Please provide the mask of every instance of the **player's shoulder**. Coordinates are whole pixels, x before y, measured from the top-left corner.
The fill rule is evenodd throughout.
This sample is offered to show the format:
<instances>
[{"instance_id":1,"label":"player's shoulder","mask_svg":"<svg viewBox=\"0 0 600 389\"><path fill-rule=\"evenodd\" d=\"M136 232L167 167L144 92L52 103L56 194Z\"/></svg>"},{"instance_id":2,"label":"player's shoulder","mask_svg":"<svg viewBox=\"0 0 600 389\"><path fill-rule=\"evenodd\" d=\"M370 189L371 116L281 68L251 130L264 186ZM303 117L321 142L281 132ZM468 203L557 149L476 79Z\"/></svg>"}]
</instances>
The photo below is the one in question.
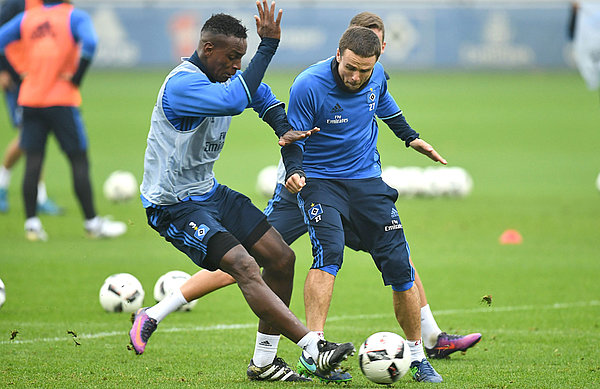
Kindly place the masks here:
<instances>
[{"instance_id":1,"label":"player's shoulder","mask_svg":"<svg viewBox=\"0 0 600 389\"><path fill-rule=\"evenodd\" d=\"M316 63L310 66L300 73L295 79L293 84L297 87L300 86L307 88L328 87L331 83L333 79L331 71L331 62L333 57L329 58Z\"/></svg>"},{"instance_id":2,"label":"player's shoulder","mask_svg":"<svg viewBox=\"0 0 600 389\"><path fill-rule=\"evenodd\" d=\"M373 72L372 78L378 82L380 82L384 81L388 78L383 66L380 62L377 62L374 67Z\"/></svg>"}]
</instances>

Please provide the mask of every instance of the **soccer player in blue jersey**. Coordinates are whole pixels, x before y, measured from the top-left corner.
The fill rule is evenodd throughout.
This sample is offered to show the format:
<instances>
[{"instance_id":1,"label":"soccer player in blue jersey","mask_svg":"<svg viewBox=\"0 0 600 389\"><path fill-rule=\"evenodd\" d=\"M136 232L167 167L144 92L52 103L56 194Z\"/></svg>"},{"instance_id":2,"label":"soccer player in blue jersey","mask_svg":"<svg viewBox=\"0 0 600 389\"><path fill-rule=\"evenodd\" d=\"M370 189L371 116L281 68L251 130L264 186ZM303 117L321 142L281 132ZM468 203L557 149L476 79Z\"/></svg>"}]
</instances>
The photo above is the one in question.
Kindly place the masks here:
<instances>
[{"instance_id":1,"label":"soccer player in blue jersey","mask_svg":"<svg viewBox=\"0 0 600 389\"><path fill-rule=\"evenodd\" d=\"M260 319L256 343L278 343L280 333L287 337L318 361L319 368L329 372L355 351L351 343L334 343L321 340L315 332L310 332L288 308L292 290L295 254L268 223L264 214L245 196L217 182L213 172L213 166L222 149L232 116L240 114L245 108L252 108L282 137L289 133L296 139L309 135L312 130L293 133L287 121L283 104L276 99L268 85L261 82L267 67L279 44L281 11L276 15L274 1L269 9L266 0L261 4L257 0L258 16L254 16L261 42L256 53L244 72L240 72L241 60L247 49L247 30L236 18L225 14L212 15L203 26L198 47L192 56L186 59L167 76L161 88L153 111L145 158L141 195L150 226L198 265L209 270L222 270L234 278L250 307ZM269 359L251 360L246 373L251 380L287 381L309 381L295 372L281 359L272 354ZM136 353L141 354L157 323L152 307L139 309L133 318L130 340Z\"/></svg>"},{"instance_id":2,"label":"soccer player in blue jersey","mask_svg":"<svg viewBox=\"0 0 600 389\"><path fill-rule=\"evenodd\" d=\"M363 249L369 252L381 273L385 285L391 285L395 315L408 341L411 355L411 373L416 381L441 382L442 378L427 361L421 341L419 292L414 282L414 271L410 262L410 252L395 203L398 193L381 180L380 157L376 146L378 135L376 116L382 119L406 145L443 164L448 163L409 126L397 104L389 93L383 66L377 62L381 51L381 41L370 28L352 26L341 37L336 56L315 64L304 71L296 78L291 88L288 115L291 126L299 130L316 127L321 130L313 136L282 148L282 152L286 166L286 187L292 192L298 192L298 204L303 211L313 249L313 264L306 280L304 289L307 326L313 330L324 328L336 276L342 265L345 235L344 228L349 229L359 238ZM314 359L303 353L299 361L306 369L314 370Z\"/></svg>"}]
</instances>

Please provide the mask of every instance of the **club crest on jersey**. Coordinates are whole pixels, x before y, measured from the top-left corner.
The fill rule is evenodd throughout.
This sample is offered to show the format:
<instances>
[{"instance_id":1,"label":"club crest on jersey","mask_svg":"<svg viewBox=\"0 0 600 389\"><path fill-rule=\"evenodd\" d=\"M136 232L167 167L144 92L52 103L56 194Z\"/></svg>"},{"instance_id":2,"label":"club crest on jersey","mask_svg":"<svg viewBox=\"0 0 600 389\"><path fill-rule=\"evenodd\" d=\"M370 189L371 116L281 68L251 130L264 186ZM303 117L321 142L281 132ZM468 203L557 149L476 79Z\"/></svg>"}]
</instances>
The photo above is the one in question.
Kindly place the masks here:
<instances>
[{"instance_id":1,"label":"club crest on jersey","mask_svg":"<svg viewBox=\"0 0 600 389\"><path fill-rule=\"evenodd\" d=\"M318 222L320 221L322 216L321 216L323 212L321 204L316 204L316 205L313 203L308 211L308 213L310 220L315 220L313 221Z\"/></svg>"},{"instance_id":2,"label":"club crest on jersey","mask_svg":"<svg viewBox=\"0 0 600 389\"><path fill-rule=\"evenodd\" d=\"M376 103L376 101L375 103L377 96L376 96L371 87L370 92L371 93L367 93L367 103L369 107L369 111L373 111L375 109Z\"/></svg>"},{"instance_id":3,"label":"club crest on jersey","mask_svg":"<svg viewBox=\"0 0 600 389\"><path fill-rule=\"evenodd\" d=\"M209 232L210 228L204 224L198 225L197 226L193 221L189 223L189 226L193 228L195 230L194 237L200 240L202 240L207 233Z\"/></svg>"}]
</instances>

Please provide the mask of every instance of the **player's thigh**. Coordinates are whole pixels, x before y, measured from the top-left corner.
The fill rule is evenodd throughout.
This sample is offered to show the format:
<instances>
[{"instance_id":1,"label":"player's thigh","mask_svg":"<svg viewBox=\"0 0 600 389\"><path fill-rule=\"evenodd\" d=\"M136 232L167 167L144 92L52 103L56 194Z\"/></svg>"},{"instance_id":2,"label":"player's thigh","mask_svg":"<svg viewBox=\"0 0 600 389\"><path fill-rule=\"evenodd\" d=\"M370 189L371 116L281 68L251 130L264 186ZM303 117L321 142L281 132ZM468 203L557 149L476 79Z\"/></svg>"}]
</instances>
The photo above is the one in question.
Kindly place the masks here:
<instances>
[{"instance_id":1,"label":"player's thigh","mask_svg":"<svg viewBox=\"0 0 600 389\"><path fill-rule=\"evenodd\" d=\"M45 115L45 108L39 108L23 107L23 128L21 132L20 143L20 148L28 152L44 152L50 128Z\"/></svg>"},{"instance_id":2,"label":"player's thigh","mask_svg":"<svg viewBox=\"0 0 600 389\"><path fill-rule=\"evenodd\" d=\"M309 236L312 246L313 261L312 268L321 268L329 266L334 266L341 267L343 261L344 239L344 232L341 213L334 207L319 203L310 202L310 197L300 200L305 219L308 220L308 230Z\"/></svg>"},{"instance_id":3,"label":"player's thigh","mask_svg":"<svg viewBox=\"0 0 600 389\"><path fill-rule=\"evenodd\" d=\"M66 154L70 154L85 151L87 151L88 143L84 124L79 111L77 107L64 107L52 107L48 109L48 119L50 122L54 133L61 148Z\"/></svg>"},{"instance_id":4,"label":"player's thigh","mask_svg":"<svg viewBox=\"0 0 600 389\"><path fill-rule=\"evenodd\" d=\"M388 186L381 180L377 179L355 187L353 191L353 206L350 212L350 217L352 229L358 236L363 248L369 251L376 265L381 272L386 285L397 285L406 283L414 280L414 271L410 263L410 250L399 215L395 206L395 202L397 198L397 192Z\"/></svg>"},{"instance_id":5,"label":"player's thigh","mask_svg":"<svg viewBox=\"0 0 600 389\"><path fill-rule=\"evenodd\" d=\"M294 253L287 243L283 239L279 233L272 226L249 250L249 252L256 260L261 267L273 269L286 270L293 270L295 259Z\"/></svg>"},{"instance_id":6,"label":"player's thigh","mask_svg":"<svg viewBox=\"0 0 600 389\"><path fill-rule=\"evenodd\" d=\"M277 230L285 242L290 245L300 237L307 232L307 227L305 223L303 215L296 201L293 202L283 199L276 200L272 199L269 204L267 217L267 221Z\"/></svg>"},{"instance_id":7,"label":"player's thigh","mask_svg":"<svg viewBox=\"0 0 600 389\"><path fill-rule=\"evenodd\" d=\"M212 271L218 269L220 255L209 255L209 242L217 233L226 233L227 231L219 222L213 209L199 202L188 201L169 206L146 209L148 224L164 238L180 251L187 255L196 265ZM221 246L228 243L228 249L240 243L233 237L219 246L218 250L228 251Z\"/></svg>"},{"instance_id":8,"label":"player's thigh","mask_svg":"<svg viewBox=\"0 0 600 389\"><path fill-rule=\"evenodd\" d=\"M248 197L223 185L219 185L215 194L207 202L212 204L218 212L219 220L224 227L248 250L269 230L270 226L264 213L255 206Z\"/></svg>"}]
</instances>

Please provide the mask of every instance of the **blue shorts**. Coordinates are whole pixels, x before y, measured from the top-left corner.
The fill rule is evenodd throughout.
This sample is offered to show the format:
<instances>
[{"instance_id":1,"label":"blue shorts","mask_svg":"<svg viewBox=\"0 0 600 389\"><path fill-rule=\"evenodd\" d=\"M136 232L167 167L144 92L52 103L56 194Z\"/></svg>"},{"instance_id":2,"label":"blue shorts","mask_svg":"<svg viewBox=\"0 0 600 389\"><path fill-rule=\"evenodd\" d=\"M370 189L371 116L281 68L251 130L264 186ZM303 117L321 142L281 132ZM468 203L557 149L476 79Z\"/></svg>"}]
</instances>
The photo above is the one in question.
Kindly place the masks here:
<instances>
[{"instance_id":1,"label":"blue shorts","mask_svg":"<svg viewBox=\"0 0 600 389\"><path fill-rule=\"evenodd\" d=\"M56 106L56 107L39 108L23 107L23 128L21 136L20 145L23 150L31 152L44 152L49 133L53 132L59 143L63 151L68 154L85 151L87 151L87 139L84 125L77 107Z\"/></svg>"},{"instance_id":2,"label":"blue shorts","mask_svg":"<svg viewBox=\"0 0 600 389\"><path fill-rule=\"evenodd\" d=\"M15 89L4 90L5 96L6 105L10 116L11 122L15 128L20 128L22 124L22 107L18 105L17 101L18 99L19 88L13 88Z\"/></svg>"},{"instance_id":3,"label":"blue shorts","mask_svg":"<svg viewBox=\"0 0 600 389\"><path fill-rule=\"evenodd\" d=\"M299 194L298 199L306 223L313 248L313 268L325 270L335 275L342 264L345 238L344 228L353 232L358 238L359 248L369 252L381 273L385 285L392 285L395 291L403 291L412 287L414 279L414 270L409 262L410 252L395 204L398 196L397 191L389 187L381 178L336 180L310 178Z\"/></svg>"},{"instance_id":4,"label":"blue shorts","mask_svg":"<svg viewBox=\"0 0 600 389\"><path fill-rule=\"evenodd\" d=\"M281 184L277 184L273 196L269 201L264 211L268 221L280 234L286 243L290 245L307 232L307 227L305 223L303 214L298 205L297 196L292 194ZM350 248L356 251L365 251L357 235L345 225L344 226L345 245Z\"/></svg>"},{"instance_id":5,"label":"blue shorts","mask_svg":"<svg viewBox=\"0 0 600 389\"><path fill-rule=\"evenodd\" d=\"M149 225L179 250L186 254L195 263L199 266L212 271L218 269L220 260L226 252L208 253L208 242L217 232L228 232L235 239L237 244L241 244L248 250L259 240L269 227L265 216L258 208L253 205L248 197L219 183L212 196L202 201L189 200L166 206L149 206L146 210ZM222 249L217 246L216 250Z\"/></svg>"}]
</instances>

